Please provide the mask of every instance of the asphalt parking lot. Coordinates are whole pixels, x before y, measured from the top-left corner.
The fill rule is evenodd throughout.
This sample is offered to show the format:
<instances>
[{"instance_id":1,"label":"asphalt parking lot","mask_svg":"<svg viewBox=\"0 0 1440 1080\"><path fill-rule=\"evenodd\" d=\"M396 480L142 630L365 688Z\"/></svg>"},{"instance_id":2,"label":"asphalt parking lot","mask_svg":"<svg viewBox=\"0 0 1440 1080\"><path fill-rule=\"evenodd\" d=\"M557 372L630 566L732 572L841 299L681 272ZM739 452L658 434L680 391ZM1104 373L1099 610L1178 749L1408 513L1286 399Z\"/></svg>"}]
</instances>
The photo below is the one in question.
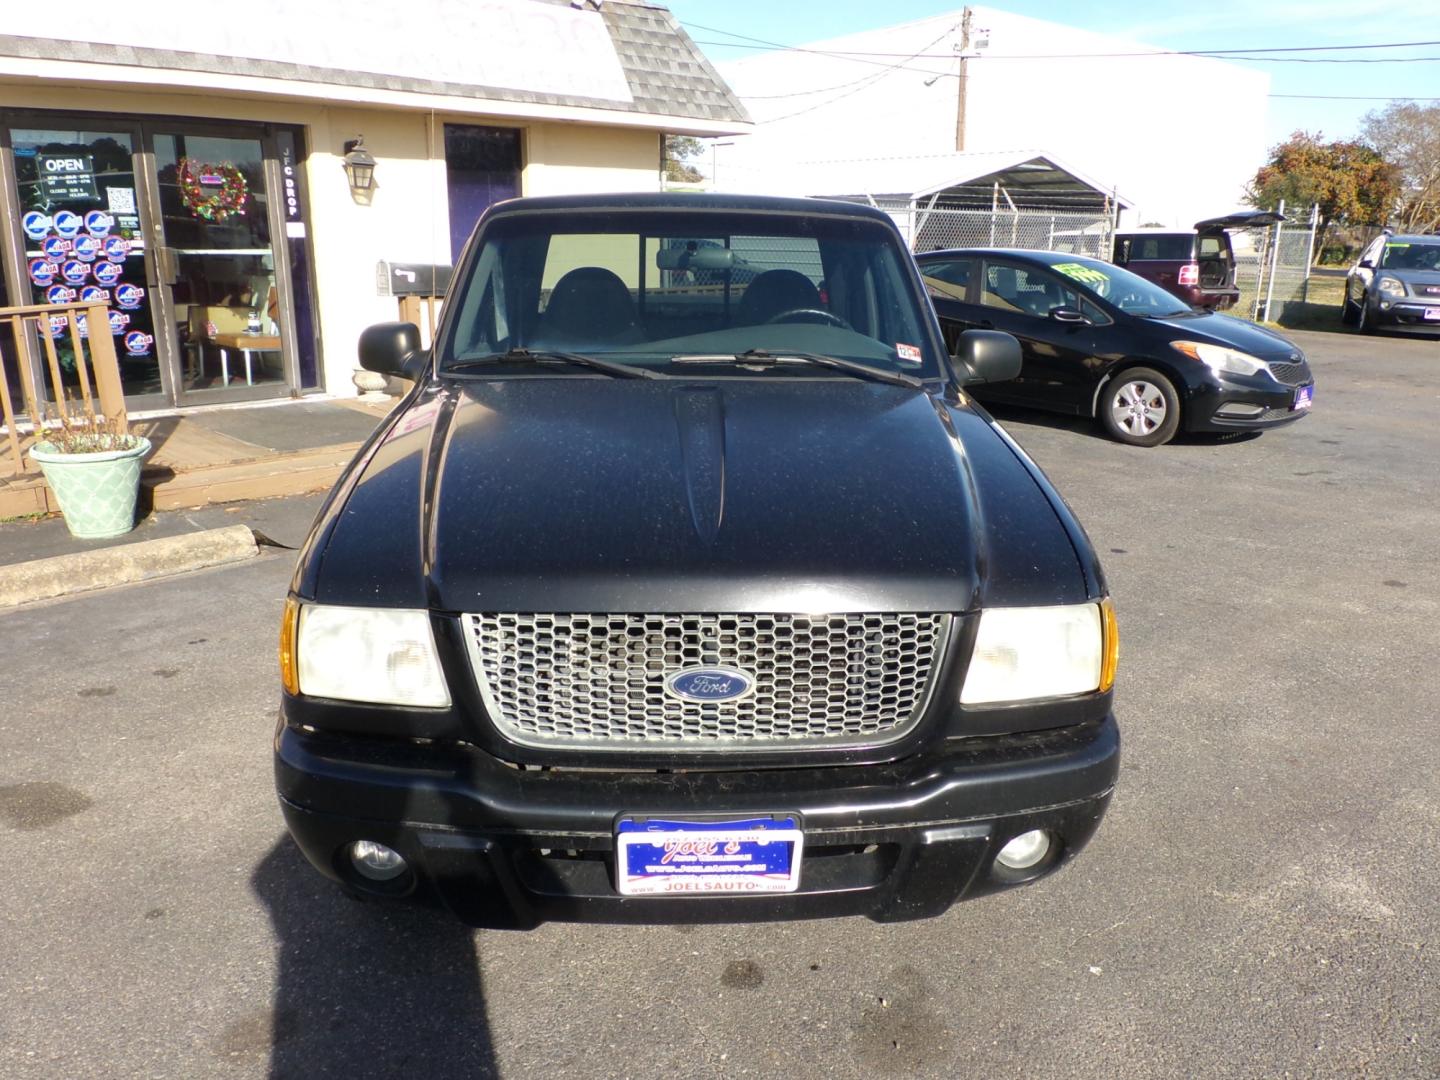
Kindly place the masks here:
<instances>
[{"instance_id":1,"label":"asphalt parking lot","mask_svg":"<svg viewBox=\"0 0 1440 1080\"><path fill-rule=\"evenodd\" d=\"M549 926L528 934L473 933L430 913L356 905L331 892L284 839L267 757L275 701L274 636L291 561L276 553L247 564L0 615L0 747L0 1077L626 1076L1223 1077L1440 1076L1440 902L1440 789L1432 756L1439 741L1440 342L1297 333L1318 375L1315 415L1288 429L1231 441L1191 438L1149 451L1111 444L1087 424L1008 410L1000 417L1072 503L1102 554L1122 623L1118 709L1126 742L1121 784L1096 841L1072 867L1036 886L958 906L939 920L882 926L859 920L717 928Z\"/></svg>"}]
</instances>

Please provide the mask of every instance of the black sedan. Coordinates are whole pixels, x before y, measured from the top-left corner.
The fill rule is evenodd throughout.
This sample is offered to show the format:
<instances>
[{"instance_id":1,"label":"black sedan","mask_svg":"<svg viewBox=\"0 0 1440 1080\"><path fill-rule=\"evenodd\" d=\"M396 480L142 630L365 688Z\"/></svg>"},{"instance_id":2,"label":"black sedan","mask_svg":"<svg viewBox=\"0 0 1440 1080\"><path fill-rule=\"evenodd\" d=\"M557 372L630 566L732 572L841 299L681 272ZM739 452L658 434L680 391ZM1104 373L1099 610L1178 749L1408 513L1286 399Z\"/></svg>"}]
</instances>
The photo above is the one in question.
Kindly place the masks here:
<instances>
[{"instance_id":1,"label":"black sedan","mask_svg":"<svg viewBox=\"0 0 1440 1080\"><path fill-rule=\"evenodd\" d=\"M1305 415L1313 402L1313 378L1302 351L1284 337L1245 321L1191 307L1151 282L1114 265L1080 255L1028 250L957 249L919 254L917 261L950 347L966 329L992 329L1010 332L1022 343L1023 365L1019 378L974 389L981 401L1023 405L1097 418L1113 438L1139 447L1168 443L1178 431L1211 432L1263 429L1288 424Z\"/></svg>"}]
</instances>

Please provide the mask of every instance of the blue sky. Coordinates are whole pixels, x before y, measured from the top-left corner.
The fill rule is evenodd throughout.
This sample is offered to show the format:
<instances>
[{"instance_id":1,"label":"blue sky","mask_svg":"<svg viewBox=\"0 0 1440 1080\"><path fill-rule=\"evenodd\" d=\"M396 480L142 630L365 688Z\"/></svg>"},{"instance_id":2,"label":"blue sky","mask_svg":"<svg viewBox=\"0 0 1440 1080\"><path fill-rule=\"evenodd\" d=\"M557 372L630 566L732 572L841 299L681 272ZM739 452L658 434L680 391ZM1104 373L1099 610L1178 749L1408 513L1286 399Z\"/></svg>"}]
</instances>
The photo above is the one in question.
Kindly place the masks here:
<instances>
[{"instance_id":1,"label":"blue sky","mask_svg":"<svg viewBox=\"0 0 1440 1080\"><path fill-rule=\"evenodd\" d=\"M993 0L988 6L1165 48L1185 50L1351 45L1399 42L1440 41L1440 0L1210 0L1196 5L1149 5L1136 0ZM1272 77L1267 132L1271 144L1282 141L1294 130L1320 131L1329 139L1356 135L1364 112L1385 107L1384 100L1333 100L1337 97L1435 97L1440 94L1440 45L1407 48L1289 55L1296 58L1391 59L1434 57L1413 62L1327 63L1232 61L1268 71ZM661 0L678 17L712 60L720 62L758 54L756 49L711 44L735 39L699 27L711 27L786 44L800 44L960 10L964 4L939 0L787 0ZM1223 93L1216 96L1208 116L1204 90L1175 94L1177 118L1224 128ZM1288 98L1275 95L1331 95L1329 100Z\"/></svg>"}]
</instances>

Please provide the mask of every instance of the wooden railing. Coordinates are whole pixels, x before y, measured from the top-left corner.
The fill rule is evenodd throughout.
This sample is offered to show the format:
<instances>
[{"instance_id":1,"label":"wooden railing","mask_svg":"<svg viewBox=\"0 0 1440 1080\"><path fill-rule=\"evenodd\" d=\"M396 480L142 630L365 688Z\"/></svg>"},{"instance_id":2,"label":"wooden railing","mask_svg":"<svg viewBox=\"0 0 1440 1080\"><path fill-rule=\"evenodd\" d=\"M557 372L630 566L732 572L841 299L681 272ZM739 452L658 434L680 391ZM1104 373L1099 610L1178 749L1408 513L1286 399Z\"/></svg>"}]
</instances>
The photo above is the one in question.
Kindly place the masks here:
<instances>
[{"instance_id":1,"label":"wooden railing","mask_svg":"<svg viewBox=\"0 0 1440 1080\"><path fill-rule=\"evenodd\" d=\"M12 400L9 380L0 372L0 415L6 436L2 446L8 448L11 468L17 477L27 471L28 459L24 452L42 430L47 419L69 418L81 412L90 412L115 422L121 432L127 430L126 410L116 351L105 304L67 303L0 308L0 335L8 328L8 341L12 344L22 402ZM56 340L49 331L51 316L65 317L74 367L73 378L67 379ZM48 396L38 387L28 358L38 339L42 359L42 382L48 383ZM89 336L81 336L77 317L84 315Z\"/></svg>"}]
</instances>

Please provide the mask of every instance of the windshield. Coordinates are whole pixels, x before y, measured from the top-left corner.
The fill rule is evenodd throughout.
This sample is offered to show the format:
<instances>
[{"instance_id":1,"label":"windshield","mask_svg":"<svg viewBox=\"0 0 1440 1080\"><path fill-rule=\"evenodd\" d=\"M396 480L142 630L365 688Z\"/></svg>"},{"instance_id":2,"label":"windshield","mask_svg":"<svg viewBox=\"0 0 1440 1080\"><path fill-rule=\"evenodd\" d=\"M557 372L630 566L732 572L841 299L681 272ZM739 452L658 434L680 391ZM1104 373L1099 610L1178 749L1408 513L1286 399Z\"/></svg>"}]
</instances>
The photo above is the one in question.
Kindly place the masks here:
<instances>
[{"instance_id":1,"label":"windshield","mask_svg":"<svg viewBox=\"0 0 1440 1080\"><path fill-rule=\"evenodd\" d=\"M1140 316L1170 316L1191 312L1191 308L1172 294L1133 273L1110 264L1083 257L1074 257L1068 261L1052 264L1051 269L1071 279L1084 289L1128 314Z\"/></svg>"},{"instance_id":2,"label":"windshield","mask_svg":"<svg viewBox=\"0 0 1440 1080\"><path fill-rule=\"evenodd\" d=\"M1440 243L1390 242L1386 241L1380 266L1387 269L1414 270L1440 270Z\"/></svg>"},{"instance_id":3,"label":"windshield","mask_svg":"<svg viewBox=\"0 0 1440 1080\"><path fill-rule=\"evenodd\" d=\"M519 349L575 352L648 368L667 369L676 357L733 356L752 350L810 352L922 377L938 375L942 368L906 254L890 230L880 222L837 216L730 211L583 210L522 213L498 217L485 228L462 284L451 296L457 314L440 358L441 369ZM837 377L833 369L791 364L766 369L766 377ZM752 373L720 365L717 374ZM675 367L693 377L696 367Z\"/></svg>"}]
</instances>

